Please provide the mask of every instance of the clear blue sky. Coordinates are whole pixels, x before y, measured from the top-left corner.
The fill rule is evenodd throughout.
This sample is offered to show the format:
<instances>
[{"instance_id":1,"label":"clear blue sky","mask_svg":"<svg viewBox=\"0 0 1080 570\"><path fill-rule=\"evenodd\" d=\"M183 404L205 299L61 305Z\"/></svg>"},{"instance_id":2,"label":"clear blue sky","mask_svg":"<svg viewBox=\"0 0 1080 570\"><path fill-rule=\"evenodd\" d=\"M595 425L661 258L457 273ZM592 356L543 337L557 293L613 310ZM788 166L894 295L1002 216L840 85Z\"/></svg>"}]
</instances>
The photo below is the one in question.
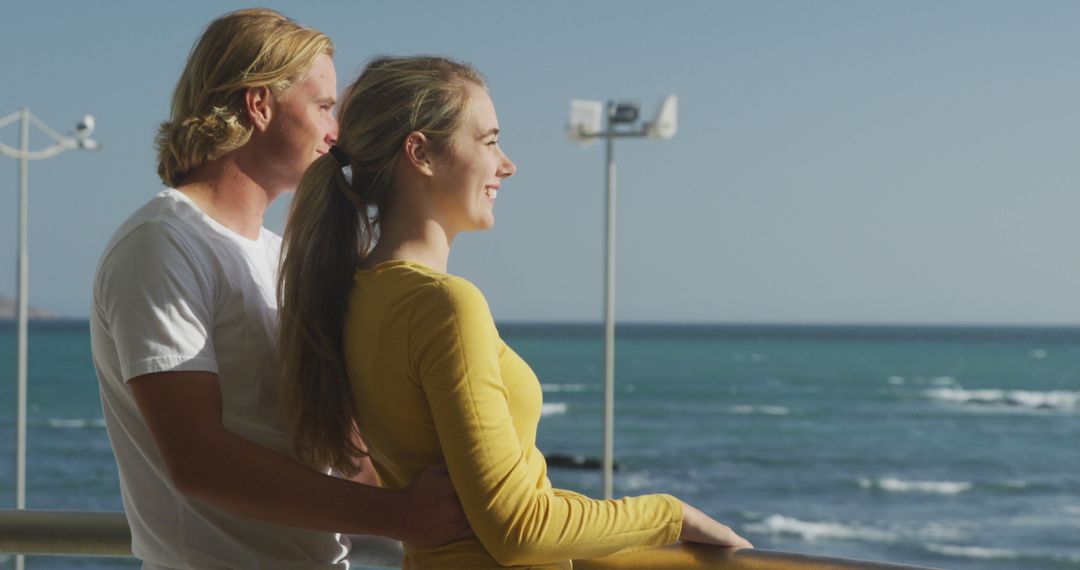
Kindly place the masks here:
<instances>
[{"instance_id":1,"label":"clear blue sky","mask_svg":"<svg viewBox=\"0 0 1080 570\"><path fill-rule=\"evenodd\" d=\"M792 1L725 2L268 2L269 6L328 33L336 43L341 88L373 54L441 53L469 61L486 73L499 114L505 148L520 169L499 194L496 230L458 238L450 267L484 289L498 320L596 321L601 318L603 150L598 145L582 151L563 136L569 98L638 98L649 112L666 93L680 96L680 132L672 141L620 141L615 152L619 161L618 318L642 321L1080 324L1080 37L1080 2ZM25 105L53 128L64 131L85 113L96 115L102 153L69 152L31 165L31 303L59 315L86 317L95 263L109 235L124 218L159 189L151 142L189 48L205 24L223 12L248 5L232 2L65 2L41 0L5 5L0 117ZM14 294L16 162L0 156L0 293ZM274 206L267 225L280 231L287 200ZM0 141L15 146L18 128L0 129Z\"/></svg>"}]
</instances>

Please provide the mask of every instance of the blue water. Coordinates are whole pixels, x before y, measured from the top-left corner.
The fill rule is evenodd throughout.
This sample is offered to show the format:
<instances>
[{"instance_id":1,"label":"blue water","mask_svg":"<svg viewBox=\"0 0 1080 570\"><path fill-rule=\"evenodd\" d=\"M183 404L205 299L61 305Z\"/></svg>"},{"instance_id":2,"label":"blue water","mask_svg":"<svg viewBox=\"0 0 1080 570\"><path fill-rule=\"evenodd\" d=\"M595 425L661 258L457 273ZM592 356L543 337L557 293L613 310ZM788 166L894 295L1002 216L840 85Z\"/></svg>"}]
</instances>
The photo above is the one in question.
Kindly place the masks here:
<instances>
[{"instance_id":1,"label":"blue water","mask_svg":"<svg viewBox=\"0 0 1080 570\"><path fill-rule=\"evenodd\" d=\"M669 492L730 524L760 548L962 569L1080 569L1080 329L845 328L839 327L629 326L620 328L617 349L616 494ZM31 327L30 353L29 504L30 508L120 510L115 467L103 426L85 322L39 323ZM544 386L546 410L538 435L542 451L599 457L602 443L601 330L596 326L503 325L503 337L534 367ZM13 505L14 338L11 323L0 324L0 505ZM601 486L598 472L551 469L553 484L596 496ZM101 568L134 567L117 559L30 558L27 568Z\"/></svg>"}]
</instances>

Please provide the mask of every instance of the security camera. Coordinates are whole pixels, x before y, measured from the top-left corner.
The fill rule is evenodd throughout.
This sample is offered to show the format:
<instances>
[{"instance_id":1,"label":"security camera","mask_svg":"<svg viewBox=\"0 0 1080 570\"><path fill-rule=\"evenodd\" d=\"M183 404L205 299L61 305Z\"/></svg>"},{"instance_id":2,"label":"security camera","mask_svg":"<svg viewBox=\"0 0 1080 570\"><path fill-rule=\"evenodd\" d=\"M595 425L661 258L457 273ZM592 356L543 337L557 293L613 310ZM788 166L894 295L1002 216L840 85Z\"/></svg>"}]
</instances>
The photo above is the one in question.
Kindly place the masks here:
<instances>
[{"instance_id":1,"label":"security camera","mask_svg":"<svg viewBox=\"0 0 1080 570\"><path fill-rule=\"evenodd\" d=\"M638 120L640 113L640 105L636 102L619 102L609 108L608 120L612 123L632 123Z\"/></svg>"},{"instance_id":2,"label":"security camera","mask_svg":"<svg viewBox=\"0 0 1080 570\"><path fill-rule=\"evenodd\" d=\"M89 137L93 131L95 126L95 121L93 115L85 115L81 121L76 124L75 129L75 134L77 137L84 138Z\"/></svg>"}]
</instances>

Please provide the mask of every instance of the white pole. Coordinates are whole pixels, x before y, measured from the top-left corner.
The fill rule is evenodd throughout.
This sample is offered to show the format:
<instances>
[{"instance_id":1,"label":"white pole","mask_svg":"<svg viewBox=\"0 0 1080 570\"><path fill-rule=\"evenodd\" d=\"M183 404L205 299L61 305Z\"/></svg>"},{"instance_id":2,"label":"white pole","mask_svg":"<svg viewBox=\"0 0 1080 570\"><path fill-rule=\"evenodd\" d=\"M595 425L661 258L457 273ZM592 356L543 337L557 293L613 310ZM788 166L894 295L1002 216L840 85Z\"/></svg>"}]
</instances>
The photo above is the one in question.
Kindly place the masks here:
<instances>
[{"instance_id":1,"label":"white pole","mask_svg":"<svg viewBox=\"0 0 1080 570\"><path fill-rule=\"evenodd\" d=\"M28 161L30 116L27 107L21 109L21 147L22 155L19 159L19 197L18 201L19 217L18 223L19 241L18 245L17 308L18 315L17 368L16 456L16 509L23 510L26 506L26 435L27 413L27 350L28 288ZM24 556L16 556L15 570L22 570L24 566Z\"/></svg>"},{"instance_id":2,"label":"white pole","mask_svg":"<svg viewBox=\"0 0 1080 570\"><path fill-rule=\"evenodd\" d=\"M604 428L603 473L602 480L604 499L610 499L613 495L614 447L614 346L615 342L614 327L614 297L615 279L616 167L613 152L614 136L612 118L615 111L615 103L609 101L606 140L607 169L606 178L606 201L607 209L605 221L605 275L604 316L605 338L604 375Z\"/></svg>"},{"instance_id":3,"label":"white pole","mask_svg":"<svg viewBox=\"0 0 1080 570\"><path fill-rule=\"evenodd\" d=\"M15 510L26 510L27 403L27 368L29 275L28 260L28 172L29 160L48 158L71 148L98 150L99 144L88 136L93 128L93 117L87 115L83 122L78 125L76 138L66 137L57 133L39 120L24 106L18 111L0 119L0 127L5 126L16 120L20 120L20 148L16 150L0 142L0 154L16 158L19 162L18 170L19 184L18 204L17 285L17 384L15 430ZM55 141L54 145L32 154L29 149L29 130L31 121ZM18 555L15 559L15 570L24 569L24 556Z\"/></svg>"}]
</instances>

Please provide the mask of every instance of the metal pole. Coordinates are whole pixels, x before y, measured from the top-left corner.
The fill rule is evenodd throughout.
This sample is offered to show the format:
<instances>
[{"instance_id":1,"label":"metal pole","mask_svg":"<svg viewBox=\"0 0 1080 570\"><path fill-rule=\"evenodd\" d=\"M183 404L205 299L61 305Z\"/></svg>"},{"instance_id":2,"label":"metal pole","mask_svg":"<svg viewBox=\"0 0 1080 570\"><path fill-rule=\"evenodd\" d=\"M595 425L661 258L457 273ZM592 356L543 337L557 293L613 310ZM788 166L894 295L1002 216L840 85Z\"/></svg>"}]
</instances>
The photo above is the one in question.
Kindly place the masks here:
<instances>
[{"instance_id":1,"label":"metal pole","mask_svg":"<svg viewBox=\"0 0 1080 570\"><path fill-rule=\"evenodd\" d=\"M17 310L18 314L17 369L16 454L16 509L23 510L26 506L26 435L27 413L27 351L28 287L28 164L30 116L27 107L21 109L21 149L22 155L19 159L19 192L18 207L19 211L18 230ZM24 557L17 556L15 566L16 570L22 570L24 566Z\"/></svg>"},{"instance_id":2,"label":"metal pole","mask_svg":"<svg viewBox=\"0 0 1080 570\"><path fill-rule=\"evenodd\" d=\"M605 500L613 497L614 444L614 345L615 341L614 320L615 254L615 230L616 167L613 152L614 136L612 118L615 111L615 103L609 101L606 137L607 170L606 175L606 201L607 209L605 221L605 275L604 316L605 338L604 375L604 440L602 486Z\"/></svg>"}]
</instances>

